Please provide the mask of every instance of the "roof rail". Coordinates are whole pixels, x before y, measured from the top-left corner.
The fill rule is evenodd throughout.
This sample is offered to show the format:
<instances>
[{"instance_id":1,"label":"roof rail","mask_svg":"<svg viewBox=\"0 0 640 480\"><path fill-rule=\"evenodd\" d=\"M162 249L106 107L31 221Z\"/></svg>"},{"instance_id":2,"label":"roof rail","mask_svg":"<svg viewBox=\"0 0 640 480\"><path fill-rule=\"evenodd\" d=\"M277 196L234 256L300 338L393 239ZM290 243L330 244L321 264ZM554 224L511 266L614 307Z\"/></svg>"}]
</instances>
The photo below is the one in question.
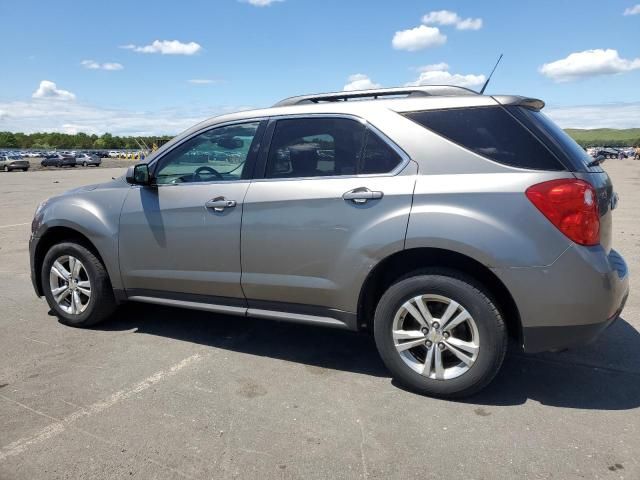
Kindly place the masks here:
<instances>
[{"instance_id":1,"label":"roof rail","mask_svg":"<svg viewBox=\"0 0 640 480\"><path fill-rule=\"evenodd\" d=\"M280 101L273 106L276 107L297 105L313 103L328 102L347 101L353 99L363 99L367 98L376 99L380 97L402 97L450 96L467 95L479 95L475 91L462 87L447 85L434 85L432 86L400 87L392 88L337 92L307 95L290 97Z\"/></svg>"}]
</instances>

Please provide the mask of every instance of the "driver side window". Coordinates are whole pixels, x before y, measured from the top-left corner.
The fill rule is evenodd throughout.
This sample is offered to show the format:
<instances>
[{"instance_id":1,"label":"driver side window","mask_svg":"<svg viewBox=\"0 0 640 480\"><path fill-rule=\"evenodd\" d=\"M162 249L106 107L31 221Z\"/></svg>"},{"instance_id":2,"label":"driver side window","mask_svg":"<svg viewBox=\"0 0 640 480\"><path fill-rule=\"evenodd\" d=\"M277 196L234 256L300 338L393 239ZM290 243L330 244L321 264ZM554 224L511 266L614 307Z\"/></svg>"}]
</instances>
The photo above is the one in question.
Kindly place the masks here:
<instances>
[{"instance_id":1,"label":"driver side window","mask_svg":"<svg viewBox=\"0 0 640 480\"><path fill-rule=\"evenodd\" d=\"M156 184L175 184L184 183L239 180L243 178L243 174L260 122L247 123L216 128L204 132L194 137L171 151L161 159L155 174Z\"/></svg>"}]
</instances>

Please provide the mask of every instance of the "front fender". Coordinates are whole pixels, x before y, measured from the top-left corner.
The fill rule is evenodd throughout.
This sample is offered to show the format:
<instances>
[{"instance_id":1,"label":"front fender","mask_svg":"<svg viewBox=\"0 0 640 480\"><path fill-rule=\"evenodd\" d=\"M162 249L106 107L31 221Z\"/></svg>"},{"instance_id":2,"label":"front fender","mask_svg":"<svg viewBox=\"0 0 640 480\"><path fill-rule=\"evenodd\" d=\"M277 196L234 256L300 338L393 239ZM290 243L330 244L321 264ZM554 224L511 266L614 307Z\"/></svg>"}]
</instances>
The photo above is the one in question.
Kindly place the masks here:
<instances>
[{"instance_id":1,"label":"front fender","mask_svg":"<svg viewBox=\"0 0 640 480\"><path fill-rule=\"evenodd\" d=\"M87 238L95 248L103 261L114 289L121 289L122 285L118 261L119 217L124 200L129 188L101 188L88 191L76 191L48 200L45 206L34 221L33 237L41 239L58 227L72 230Z\"/></svg>"}]
</instances>

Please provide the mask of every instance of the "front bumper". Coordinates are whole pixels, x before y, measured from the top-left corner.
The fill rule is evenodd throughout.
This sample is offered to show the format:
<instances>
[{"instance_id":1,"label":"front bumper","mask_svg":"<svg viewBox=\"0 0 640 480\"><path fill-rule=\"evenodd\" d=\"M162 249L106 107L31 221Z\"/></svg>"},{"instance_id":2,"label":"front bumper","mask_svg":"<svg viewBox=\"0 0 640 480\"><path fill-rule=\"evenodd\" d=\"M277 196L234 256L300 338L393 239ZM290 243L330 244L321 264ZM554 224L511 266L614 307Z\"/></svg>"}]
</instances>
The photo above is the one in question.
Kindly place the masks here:
<instances>
[{"instance_id":1,"label":"front bumper","mask_svg":"<svg viewBox=\"0 0 640 480\"><path fill-rule=\"evenodd\" d=\"M30 269L30 274L33 287L37 296L41 298L44 294L41 286L38 281L38 276L36 273L36 265L35 258L37 246L39 238L32 235L29 240L29 247Z\"/></svg>"},{"instance_id":2,"label":"front bumper","mask_svg":"<svg viewBox=\"0 0 640 480\"><path fill-rule=\"evenodd\" d=\"M607 254L601 246L585 247L574 245L566 250L551 266L541 267L494 269L496 273L510 291L518 308L522 327L522 341L525 352L537 352L570 348L590 343L605 329L620 316L629 293L629 272L623 257L613 249Z\"/></svg>"}]
</instances>

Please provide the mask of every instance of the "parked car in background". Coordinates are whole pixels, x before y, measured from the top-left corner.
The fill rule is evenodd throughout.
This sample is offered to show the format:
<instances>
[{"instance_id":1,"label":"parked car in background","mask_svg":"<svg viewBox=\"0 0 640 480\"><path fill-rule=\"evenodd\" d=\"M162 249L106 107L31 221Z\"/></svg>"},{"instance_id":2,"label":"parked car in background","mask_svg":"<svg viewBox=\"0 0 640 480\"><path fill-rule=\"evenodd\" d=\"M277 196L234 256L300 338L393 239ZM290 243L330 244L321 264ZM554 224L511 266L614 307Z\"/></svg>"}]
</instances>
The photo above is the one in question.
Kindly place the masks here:
<instances>
[{"instance_id":1,"label":"parked car in background","mask_svg":"<svg viewBox=\"0 0 640 480\"><path fill-rule=\"evenodd\" d=\"M30 165L29 161L18 156L12 155L4 155L0 157L0 170L7 172L17 170L27 171L29 169Z\"/></svg>"},{"instance_id":2,"label":"parked car in background","mask_svg":"<svg viewBox=\"0 0 640 480\"><path fill-rule=\"evenodd\" d=\"M100 166L102 161L100 157L94 154L81 153L76 156L76 165L80 165L84 167L91 166L96 166L96 167Z\"/></svg>"},{"instance_id":3,"label":"parked car in background","mask_svg":"<svg viewBox=\"0 0 640 480\"><path fill-rule=\"evenodd\" d=\"M595 153L595 157L602 156L607 159L614 159L619 157L620 149L611 147L604 147L597 149ZM623 158L627 158L627 154L622 150Z\"/></svg>"},{"instance_id":4,"label":"parked car in background","mask_svg":"<svg viewBox=\"0 0 640 480\"><path fill-rule=\"evenodd\" d=\"M76 167L76 160L75 156L67 154L57 154L57 155L46 158L41 161L41 166L46 167L52 166L57 167Z\"/></svg>"}]
</instances>

